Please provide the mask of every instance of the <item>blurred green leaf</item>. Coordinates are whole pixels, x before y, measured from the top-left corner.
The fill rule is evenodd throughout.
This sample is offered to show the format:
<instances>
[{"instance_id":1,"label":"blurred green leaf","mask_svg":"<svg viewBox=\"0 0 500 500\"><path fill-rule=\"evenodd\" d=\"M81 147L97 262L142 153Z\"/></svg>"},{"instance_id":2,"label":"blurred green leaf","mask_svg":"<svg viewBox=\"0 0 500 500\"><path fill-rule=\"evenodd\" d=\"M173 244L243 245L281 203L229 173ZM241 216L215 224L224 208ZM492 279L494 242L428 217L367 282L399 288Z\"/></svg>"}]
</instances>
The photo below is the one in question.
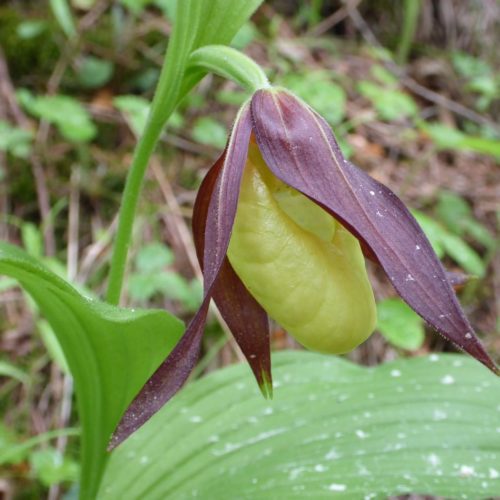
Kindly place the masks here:
<instances>
[{"instance_id":1,"label":"blurred green leaf","mask_svg":"<svg viewBox=\"0 0 500 500\"><path fill-rule=\"evenodd\" d=\"M493 73L492 68L483 60L462 52L457 51L452 53L452 62L455 69L462 77L472 78Z\"/></svg>"},{"instance_id":2,"label":"blurred green leaf","mask_svg":"<svg viewBox=\"0 0 500 500\"><path fill-rule=\"evenodd\" d=\"M467 135L456 129L440 123L422 123L418 124L422 131L425 131L434 142L438 149L452 149L477 152L478 153L490 155L496 158L500 158L500 142L496 139L492 139L476 136Z\"/></svg>"},{"instance_id":3,"label":"blurred green leaf","mask_svg":"<svg viewBox=\"0 0 500 500\"><path fill-rule=\"evenodd\" d=\"M153 4L154 0L119 0L120 3L126 7L133 13L137 15L141 13L147 5Z\"/></svg>"},{"instance_id":4,"label":"blurred green leaf","mask_svg":"<svg viewBox=\"0 0 500 500\"><path fill-rule=\"evenodd\" d=\"M26 89L20 89L17 93L17 97L22 106L31 114L50 123L55 124L61 133L67 140L77 142L87 142L92 140L97 134L97 130L89 114L80 102L72 97L63 95L41 96L35 96Z\"/></svg>"},{"instance_id":5,"label":"blurred green leaf","mask_svg":"<svg viewBox=\"0 0 500 500\"><path fill-rule=\"evenodd\" d=\"M449 498L494 498L500 490L500 433L494 431L498 424L499 380L475 361L459 355L443 355L400 360L371 368L363 368L336 357L303 352L281 352L273 356L274 400L264 401L251 378L247 365L239 364L217 371L187 387L112 454L98 499L184 499L193 498L225 500L244 499L270 500L300 498L384 499L414 493Z\"/></svg>"},{"instance_id":6,"label":"blurred green leaf","mask_svg":"<svg viewBox=\"0 0 500 500\"><path fill-rule=\"evenodd\" d=\"M485 247L491 250L495 248L496 242L494 238L488 230L478 221L474 217L472 211L466 201L461 197L451 192L444 191L440 193L436 211L439 218L451 231L460 236L464 235L468 235Z\"/></svg>"},{"instance_id":7,"label":"blurred green leaf","mask_svg":"<svg viewBox=\"0 0 500 500\"><path fill-rule=\"evenodd\" d=\"M13 378L20 382L27 385L30 381L29 375L11 363L6 361L0 360L0 377L6 377Z\"/></svg>"},{"instance_id":8,"label":"blurred green leaf","mask_svg":"<svg viewBox=\"0 0 500 500\"><path fill-rule=\"evenodd\" d=\"M137 254L135 261L137 268L140 273L148 273L160 271L174 262L174 255L171 249L165 245L158 242L150 243L141 248Z\"/></svg>"},{"instance_id":9,"label":"blurred green leaf","mask_svg":"<svg viewBox=\"0 0 500 500\"><path fill-rule=\"evenodd\" d=\"M88 10L95 5L95 4L97 0L72 0L72 5L76 8L83 10Z\"/></svg>"},{"instance_id":10,"label":"blurred green leaf","mask_svg":"<svg viewBox=\"0 0 500 500\"><path fill-rule=\"evenodd\" d=\"M35 475L41 482L47 486L64 482L73 482L78 479L79 471L79 465L73 460L66 456L62 456L61 452L54 448L50 447L45 449L33 452L30 456L30 464Z\"/></svg>"},{"instance_id":11,"label":"blurred green leaf","mask_svg":"<svg viewBox=\"0 0 500 500\"><path fill-rule=\"evenodd\" d=\"M6 277L2 277L1 279L0 277L0 293L9 290L18 286L18 284L16 280L11 278Z\"/></svg>"},{"instance_id":12,"label":"blurred green leaf","mask_svg":"<svg viewBox=\"0 0 500 500\"><path fill-rule=\"evenodd\" d=\"M70 6L66 0L50 0L50 5L53 13L59 25L65 34L70 38L76 37L77 33L76 27L71 10Z\"/></svg>"},{"instance_id":13,"label":"blurred green leaf","mask_svg":"<svg viewBox=\"0 0 500 500\"><path fill-rule=\"evenodd\" d=\"M216 93L216 98L219 102L223 104L227 104L237 106L241 106L249 98L244 92L237 90L233 91L229 90L221 90Z\"/></svg>"},{"instance_id":14,"label":"blurred green leaf","mask_svg":"<svg viewBox=\"0 0 500 500\"><path fill-rule=\"evenodd\" d=\"M418 107L411 96L399 90L386 88L380 86L370 81L362 81L358 83L357 88L361 95L369 99L381 118L390 121L405 118L410 118L416 116L418 112Z\"/></svg>"},{"instance_id":15,"label":"blurred green leaf","mask_svg":"<svg viewBox=\"0 0 500 500\"><path fill-rule=\"evenodd\" d=\"M79 436L79 430L75 428L66 428L49 431L30 438L21 440L15 433L0 423L0 465L7 464L16 464L24 460L30 455L32 448L60 436Z\"/></svg>"},{"instance_id":16,"label":"blurred green leaf","mask_svg":"<svg viewBox=\"0 0 500 500\"><path fill-rule=\"evenodd\" d=\"M478 254L464 241L460 238L448 232L443 232L441 235L442 244L447 255L460 265L464 270L478 277L483 277L485 273L485 266Z\"/></svg>"},{"instance_id":17,"label":"blurred green leaf","mask_svg":"<svg viewBox=\"0 0 500 500\"><path fill-rule=\"evenodd\" d=\"M251 21L247 21L240 29L235 36L231 42L231 46L239 50L242 50L248 45L257 37L258 31L255 26Z\"/></svg>"},{"instance_id":18,"label":"blurred green leaf","mask_svg":"<svg viewBox=\"0 0 500 500\"><path fill-rule=\"evenodd\" d=\"M382 84L386 86L396 86L399 84L399 80L390 72L384 67L378 64L374 64L371 69L372 76L376 79Z\"/></svg>"},{"instance_id":19,"label":"blurred green leaf","mask_svg":"<svg viewBox=\"0 0 500 500\"><path fill-rule=\"evenodd\" d=\"M344 119L346 108L346 96L345 92L341 86L331 80L328 75L323 72L308 72L310 73L294 74L287 75L283 80L282 84L300 97L316 110L333 126L338 124Z\"/></svg>"},{"instance_id":20,"label":"blurred green leaf","mask_svg":"<svg viewBox=\"0 0 500 500\"><path fill-rule=\"evenodd\" d=\"M200 143L213 146L219 149L223 149L226 143L228 134L225 126L219 122L209 117L201 117L195 121L192 131L192 136L194 140Z\"/></svg>"},{"instance_id":21,"label":"blurred green leaf","mask_svg":"<svg viewBox=\"0 0 500 500\"><path fill-rule=\"evenodd\" d=\"M70 374L70 370L63 350L54 331L48 322L43 319L39 319L36 323L37 329L52 361L54 361L59 368L61 370L66 374Z\"/></svg>"},{"instance_id":22,"label":"blurred green leaf","mask_svg":"<svg viewBox=\"0 0 500 500\"><path fill-rule=\"evenodd\" d=\"M20 23L17 27L17 34L22 40L27 40L38 37L40 35L49 27L46 21L38 20L27 20Z\"/></svg>"},{"instance_id":23,"label":"blurred green leaf","mask_svg":"<svg viewBox=\"0 0 500 500\"><path fill-rule=\"evenodd\" d=\"M16 433L1 422L0 423L0 465L7 464L16 464L22 461L27 455L26 451L18 448L18 444L19 438Z\"/></svg>"},{"instance_id":24,"label":"blurred green leaf","mask_svg":"<svg viewBox=\"0 0 500 500\"><path fill-rule=\"evenodd\" d=\"M148 119L150 104L148 100L142 97L131 95L123 95L114 98L113 101L114 106L122 112L127 119L132 130L136 136L142 135Z\"/></svg>"},{"instance_id":25,"label":"blurred green leaf","mask_svg":"<svg viewBox=\"0 0 500 500\"><path fill-rule=\"evenodd\" d=\"M202 287L198 280L194 280L189 283L184 277L177 273L173 272L165 272L158 276L158 286L165 296L172 299L180 301L188 311L195 311L200 306L202 299Z\"/></svg>"},{"instance_id":26,"label":"blurred green leaf","mask_svg":"<svg viewBox=\"0 0 500 500\"><path fill-rule=\"evenodd\" d=\"M108 83L112 76L114 71L114 66L112 62L92 56L85 56L78 67L77 76L80 84L87 88L98 88Z\"/></svg>"},{"instance_id":27,"label":"blurred green leaf","mask_svg":"<svg viewBox=\"0 0 500 500\"><path fill-rule=\"evenodd\" d=\"M392 344L398 347L408 350L416 350L421 347L425 339L424 326L423 320L404 302L400 299L396 298L392 298L381 301L377 303L377 330Z\"/></svg>"},{"instance_id":28,"label":"blurred green leaf","mask_svg":"<svg viewBox=\"0 0 500 500\"><path fill-rule=\"evenodd\" d=\"M480 277L484 276L485 270L485 266L478 254L464 241L459 237L448 231L443 225L415 209L412 213L430 241L437 255L441 258L446 254L461 266L467 272Z\"/></svg>"},{"instance_id":29,"label":"blurred green leaf","mask_svg":"<svg viewBox=\"0 0 500 500\"><path fill-rule=\"evenodd\" d=\"M155 0L154 3L157 7L161 9L166 17L172 22L175 22L175 17L177 5L177 0Z\"/></svg>"},{"instance_id":30,"label":"blurred green leaf","mask_svg":"<svg viewBox=\"0 0 500 500\"><path fill-rule=\"evenodd\" d=\"M130 296L133 300L141 303L145 303L153 297L159 292L158 278L158 274L149 275L145 274L132 273L129 277L127 282L128 292Z\"/></svg>"},{"instance_id":31,"label":"blurred green leaf","mask_svg":"<svg viewBox=\"0 0 500 500\"><path fill-rule=\"evenodd\" d=\"M25 249L28 253L34 257L38 258L42 257L43 253L43 237L38 227L31 223L23 223L21 226L21 233L23 245Z\"/></svg>"},{"instance_id":32,"label":"blurred green leaf","mask_svg":"<svg viewBox=\"0 0 500 500\"><path fill-rule=\"evenodd\" d=\"M10 125L7 121L0 120L0 150L11 154L16 157L22 158L26 158L30 155L32 146L33 135L31 131Z\"/></svg>"}]
</instances>

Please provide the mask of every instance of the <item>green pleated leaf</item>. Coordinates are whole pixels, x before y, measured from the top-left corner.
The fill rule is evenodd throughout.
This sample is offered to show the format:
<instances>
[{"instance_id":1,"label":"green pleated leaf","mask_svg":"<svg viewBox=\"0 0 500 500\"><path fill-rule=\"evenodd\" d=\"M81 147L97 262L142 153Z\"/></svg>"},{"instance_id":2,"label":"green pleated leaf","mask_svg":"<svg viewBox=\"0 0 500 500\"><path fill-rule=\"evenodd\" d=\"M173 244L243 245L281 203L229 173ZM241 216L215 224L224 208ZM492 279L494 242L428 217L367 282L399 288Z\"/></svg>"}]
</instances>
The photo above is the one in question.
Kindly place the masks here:
<instances>
[{"instance_id":1,"label":"green pleated leaf","mask_svg":"<svg viewBox=\"0 0 500 500\"><path fill-rule=\"evenodd\" d=\"M401 360L372 369L362 368L338 358L303 352L290 352L277 354L273 359L274 401L263 401L244 364L226 368L190 385L112 455L98 499L209 499L368 498L372 499L413 492L455 498L493 498L500 490L500 439L499 412L500 382L483 367L460 355L447 355Z\"/></svg>"},{"instance_id":2,"label":"green pleated leaf","mask_svg":"<svg viewBox=\"0 0 500 500\"><path fill-rule=\"evenodd\" d=\"M151 310L129 310L110 306L83 296L68 283L57 276L20 249L5 243L0 243L0 273L15 278L33 298L52 327L61 346L74 379L82 432L81 442L82 450L81 499L94 499L107 458L106 448L110 437L124 410L144 383L177 342L183 330L182 323L165 311Z\"/></svg>"}]
</instances>

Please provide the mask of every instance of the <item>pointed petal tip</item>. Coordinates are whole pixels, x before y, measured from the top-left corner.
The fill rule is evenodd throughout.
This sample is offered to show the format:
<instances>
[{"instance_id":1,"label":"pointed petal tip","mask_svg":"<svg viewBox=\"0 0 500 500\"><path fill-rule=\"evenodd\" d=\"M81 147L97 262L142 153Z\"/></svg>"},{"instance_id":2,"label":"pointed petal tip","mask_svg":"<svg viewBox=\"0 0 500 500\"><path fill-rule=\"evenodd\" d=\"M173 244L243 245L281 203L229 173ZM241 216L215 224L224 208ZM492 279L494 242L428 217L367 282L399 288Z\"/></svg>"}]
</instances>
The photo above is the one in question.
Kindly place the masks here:
<instances>
[{"instance_id":1,"label":"pointed petal tip","mask_svg":"<svg viewBox=\"0 0 500 500\"><path fill-rule=\"evenodd\" d=\"M259 388L263 396L267 400L273 400L273 385L272 381L271 376L267 371L263 370L261 372L261 377L258 382Z\"/></svg>"},{"instance_id":2,"label":"pointed petal tip","mask_svg":"<svg viewBox=\"0 0 500 500\"><path fill-rule=\"evenodd\" d=\"M136 422L134 423L130 417L129 412L126 412L120 421L118 425L112 435L109 442L106 451L111 452L116 448L122 443L142 425L142 423Z\"/></svg>"}]
</instances>

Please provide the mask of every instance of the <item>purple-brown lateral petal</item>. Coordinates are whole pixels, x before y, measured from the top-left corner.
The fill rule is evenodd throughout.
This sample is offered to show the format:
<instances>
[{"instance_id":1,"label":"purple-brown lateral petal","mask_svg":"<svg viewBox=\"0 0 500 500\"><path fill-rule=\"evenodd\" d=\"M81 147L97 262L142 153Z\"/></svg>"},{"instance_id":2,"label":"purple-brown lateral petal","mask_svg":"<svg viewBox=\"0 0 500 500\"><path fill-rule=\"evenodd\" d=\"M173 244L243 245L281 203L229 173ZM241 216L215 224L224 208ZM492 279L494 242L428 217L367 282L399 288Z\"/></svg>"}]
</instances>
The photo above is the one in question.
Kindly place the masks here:
<instances>
[{"instance_id":1,"label":"purple-brown lateral petal","mask_svg":"<svg viewBox=\"0 0 500 500\"><path fill-rule=\"evenodd\" d=\"M208 204L208 209L195 208L193 227L195 233L206 226L210 228L205 238L204 259L204 298L202 304L177 345L146 383L127 409L111 439L109 449L113 449L147 421L180 389L190 374L198 359L202 336L209 305L219 273L224 263L237 206L238 193L243 171L246 161L251 131L251 125L249 107L244 105L235 123L226 151L213 168L218 175L211 175L200 199L201 206Z\"/></svg>"},{"instance_id":2,"label":"purple-brown lateral petal","mask_svg":"<svg viewBox=\"0 0 500 500\"><path fill-rule=\"evenodd\" d=\"M249 293L233 269L227 257L225 257L214 286L213 298L221 314L246 358L253 372L264 397L272 397L272 383L270 350L269 323L267 314ZM205 233L212 230L207 224L207 217L212 194L222 167L222 161L218 160L210 170L205 177L199 189L193 213L193 233L198 259L202 268L204 268Z\"/></svg>"},{"instance_id":3,"label":"purple-brown lateral petal","mask_svg":"<svg viewBox=\"0 0 500 500\"><path fill-rule=\"evenodd\" d=\"M369 247L386 272L392 283L402 298L437 331L466 351L498 375L498 368L485 351L462 310L441 264L426 237L413 217L393 192L344 159L329 126L319 115L298 99L285 91L261 90L254 95L251 105L253 123L258 145L265 161L273 173L284 182L304 194L327 210L344 224Z\"/></svg>"},{"instance_id":4,"label":"purple-brown lateral petal","mask_svg":"<svg viewBox=\"0 0 500 500\"><path fill-rule=\"evenodd\" d=\"M217 306L249 364L253 372L262 393L266 398L272 398L272 383L270 350L269 323L267 314L249 293L233 269L226 256L215 286L213 297Z\"/></svg>"}]
</instances>

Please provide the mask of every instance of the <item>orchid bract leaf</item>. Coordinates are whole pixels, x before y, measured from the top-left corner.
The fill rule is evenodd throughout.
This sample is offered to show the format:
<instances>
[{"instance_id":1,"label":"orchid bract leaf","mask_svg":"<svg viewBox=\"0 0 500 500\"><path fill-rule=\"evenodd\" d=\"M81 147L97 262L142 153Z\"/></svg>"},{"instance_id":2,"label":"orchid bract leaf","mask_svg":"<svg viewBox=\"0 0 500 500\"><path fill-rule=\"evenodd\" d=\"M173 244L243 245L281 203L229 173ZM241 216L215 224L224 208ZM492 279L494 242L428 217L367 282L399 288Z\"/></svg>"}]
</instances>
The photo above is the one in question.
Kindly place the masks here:
<instances>
[{"instance_id":1,"label":"orchid bract leaf","mask_svg":"<svg viewBox=\"0 0 500 500\"><path fill-rule=\"evenodd\" d=\"M227 367L191 384L112 454L97 500L134 499L255 499L264 500L298 498L390 498L413 493L448 498L496 498L500 489L500 434L498 430L498 401L500 397L500 381L473 361L461 355L443 355L399 360L372 368L363 368L335 357L303 352L282 352L273 356L275 400L264 401L244 365Z\"/></svg>"},{"instance_id":2,"label":"orchid bract leaf","mask_svg":"<svg viewBox=\"0 0 500 500\"><path fill-rule=\"evenodd\" d=\"M147 378L178 341L183 329L182 323L165 311L153 310L132 310L115 307L84 297L68 283L40 264L37 260L18 248L5 243L0 243L0 273L14 278L32 297L52 327L64 354L74 379L81 426L82 467L80 485L80 497L85 500L94 498L107 460L106 448L110 437L122 413Z\"/></svg>"}]
</instances>

